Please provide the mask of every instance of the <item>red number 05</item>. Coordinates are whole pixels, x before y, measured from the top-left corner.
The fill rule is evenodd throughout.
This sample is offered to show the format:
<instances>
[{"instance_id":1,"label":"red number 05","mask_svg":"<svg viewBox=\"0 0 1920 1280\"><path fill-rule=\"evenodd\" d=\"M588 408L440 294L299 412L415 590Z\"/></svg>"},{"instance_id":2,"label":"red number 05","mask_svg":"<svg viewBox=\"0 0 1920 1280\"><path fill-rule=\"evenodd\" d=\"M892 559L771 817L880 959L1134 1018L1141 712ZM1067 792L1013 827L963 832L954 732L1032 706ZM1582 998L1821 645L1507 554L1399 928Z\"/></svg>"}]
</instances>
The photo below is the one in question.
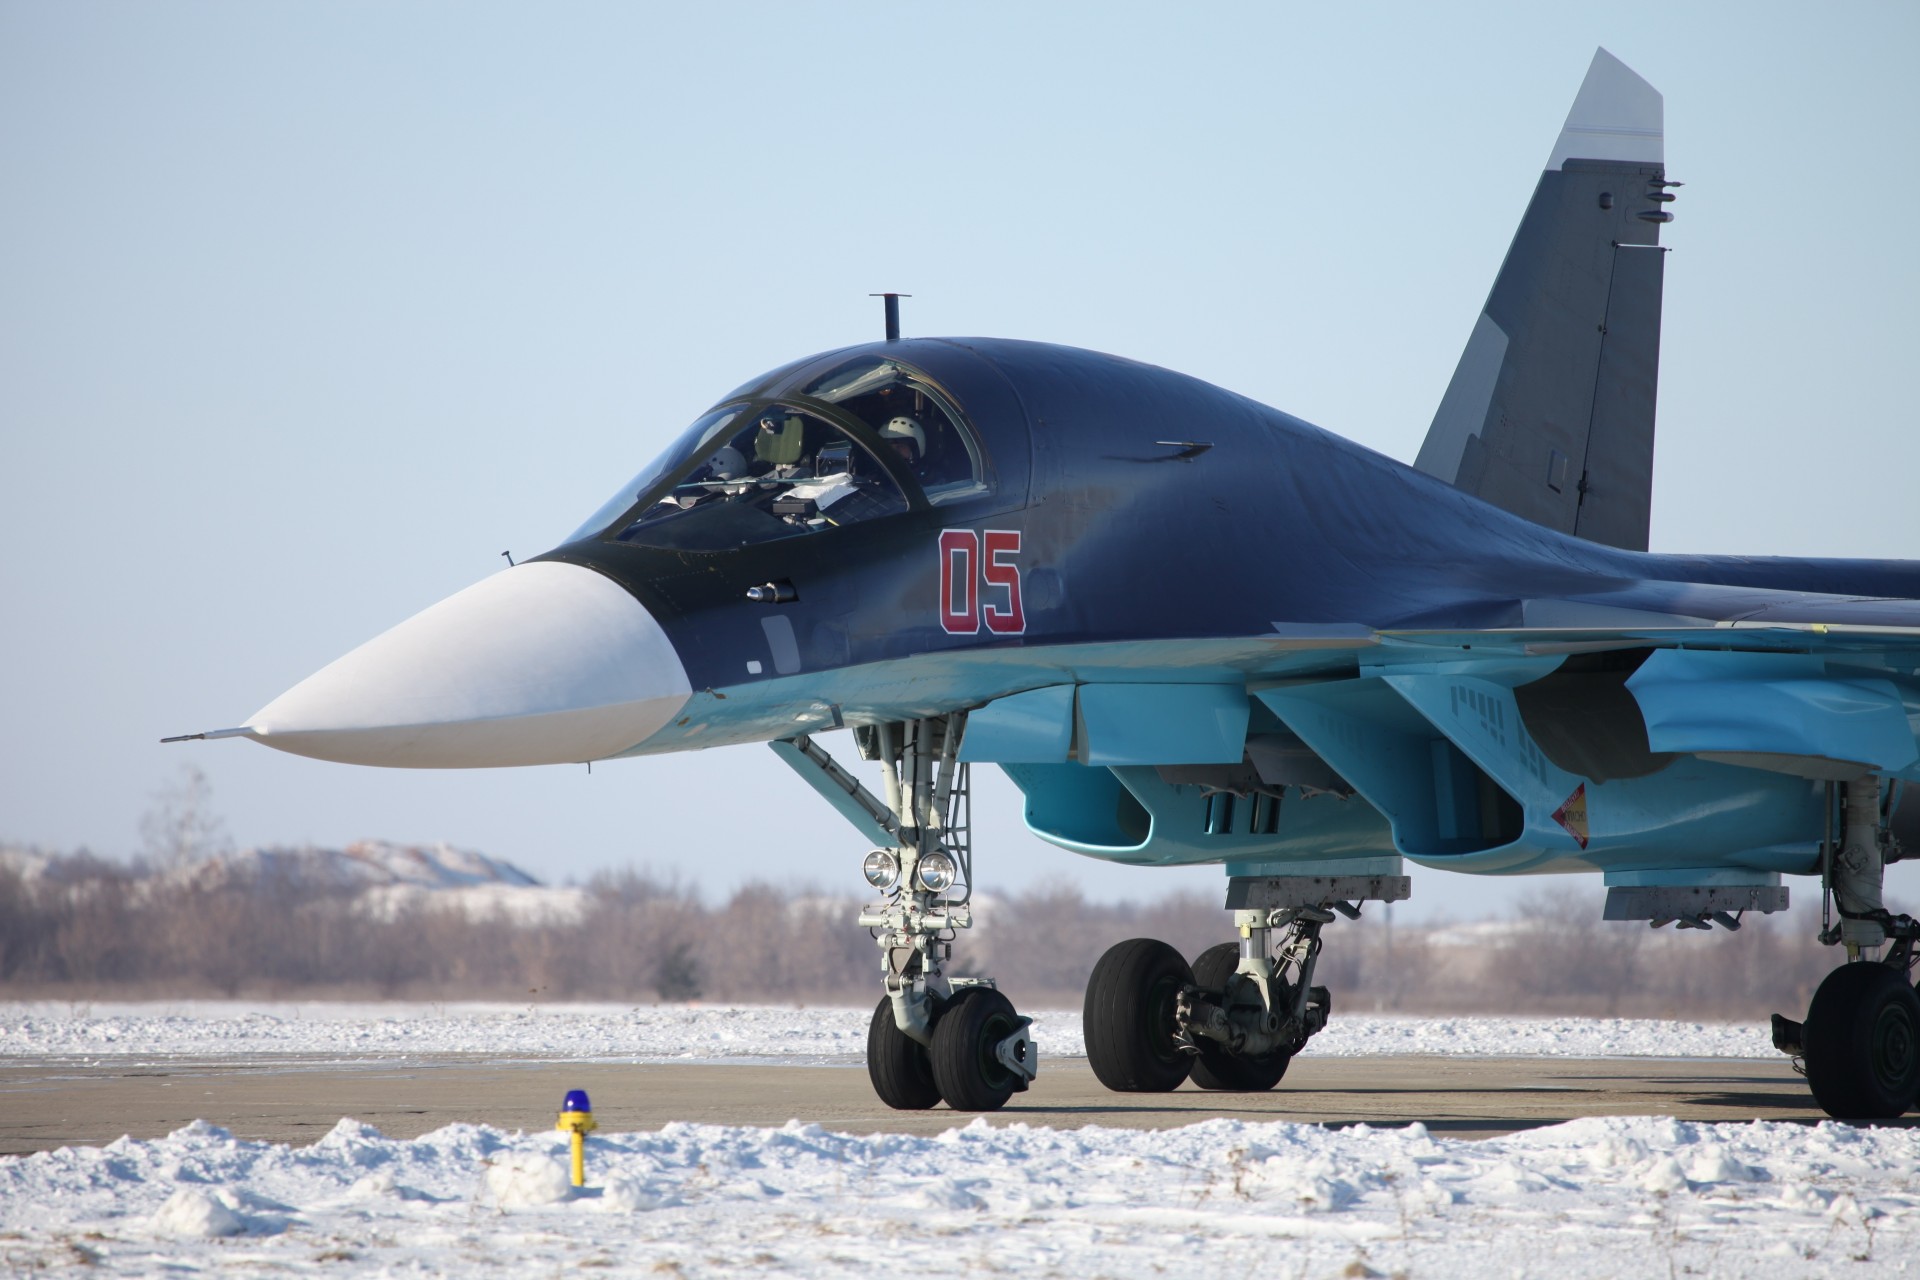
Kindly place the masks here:
<instances>
[{"instance_id":1,"label":"red number 05","mask_svg":"<svg viewBox=\"0 0 1920 1280\"><path fill-rule=\"evenodd\" d=\"M1020 531L983 531L948 529L939 534L941 627L949 634L976 634L983 626L993 634L1016 635L1025 633L1025 619L1019 566L1013 560L1021 552L1022 538ZM983 604L982 582L986 588L1004 590L1004 600L990 599Z\"/></svg>"}]
</instances>

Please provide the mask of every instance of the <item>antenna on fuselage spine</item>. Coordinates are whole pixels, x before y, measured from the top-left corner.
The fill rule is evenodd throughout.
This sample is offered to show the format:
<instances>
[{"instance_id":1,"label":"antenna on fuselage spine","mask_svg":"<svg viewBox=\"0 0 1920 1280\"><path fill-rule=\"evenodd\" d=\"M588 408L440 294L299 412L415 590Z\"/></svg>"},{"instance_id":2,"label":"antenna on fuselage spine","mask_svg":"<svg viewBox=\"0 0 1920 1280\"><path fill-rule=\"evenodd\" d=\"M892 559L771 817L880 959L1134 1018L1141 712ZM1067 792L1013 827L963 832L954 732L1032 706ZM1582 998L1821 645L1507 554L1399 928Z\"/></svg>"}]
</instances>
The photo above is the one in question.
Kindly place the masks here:
<instances>
[{"instance_id":1,"label":"antenna on fuselage spine","mask_svg":"<svg viewBox=\"0 0 1920 1280\"><path fill-rule=\"evenodd\" d=\"M884 302L885 330L885 341L892 342L900 340L899 298L913 296L894 292L869 294L882 298Z\"/></svg>"}]
</instances>

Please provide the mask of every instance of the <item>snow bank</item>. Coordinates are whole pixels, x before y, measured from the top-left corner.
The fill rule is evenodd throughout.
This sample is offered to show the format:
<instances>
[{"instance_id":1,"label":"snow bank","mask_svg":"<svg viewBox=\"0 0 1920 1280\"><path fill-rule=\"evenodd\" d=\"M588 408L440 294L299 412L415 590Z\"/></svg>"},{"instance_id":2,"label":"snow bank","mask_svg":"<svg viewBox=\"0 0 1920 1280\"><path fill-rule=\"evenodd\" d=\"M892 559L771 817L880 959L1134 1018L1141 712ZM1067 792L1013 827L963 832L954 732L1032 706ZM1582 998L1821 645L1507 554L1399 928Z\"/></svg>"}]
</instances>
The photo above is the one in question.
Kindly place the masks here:
<instances>
[{"instance_id":1,"label":"snow bank","mask_svg":"<svg viewBox=\"0 0 1920 1280\"><path fill-rule=\"evenodd\" d=\"M483 1053L498 1058L644 1061L742 1059L849 1062L862 1056L871 1008L555 1005L197 1002L108 1004L0 1003L0 1059L41 1056L150 1058L303 1055L327 1059ZM1766 1027L1755 1024L1713 1024L1614 1019L1366 1016L1339 1013L1311 1046L1315 1057L1395 1054L1480 1056L1777 1058ZM1085 1055L1079 1012L1054 1010L1035 1012L1035 1039L1050 1058Z\"/></svg>"},{"instance_id":2,"label":"snow bank","mask_svg":"<svg viewBox=\"0 0 1920 1280\"><path fill-rule=\"evenodd\" d=\"M21 1270L90 1259L99 1275L187 1271L522 1275L585 1268L607 1275L844 1274L849 1271L1004 1270L1037 1275L1156 1275L1176 1258L1179 1273L1577 1277L1688 1273L1826 1276L1860 1259L1901 1270L1920 1250L1920 1130L1770 1123L1704 1125L1651 1118L1589 1119L1481 1142L1438 1139L1420 1125L1388 1130L1215 1120L1177 1130L1051 1129L976 1121L935 1136L856 1136L794 1122L779 1130L674 1124L656 1133L595 1135L589 1143L589 1186L577 1192L565 1183L565 1136L456 1125L404 1142L347 1119L310 1148L243 1142L202 1123L155 1140L0 1159L0 1264Z\"/></svg>"}]
</instances>

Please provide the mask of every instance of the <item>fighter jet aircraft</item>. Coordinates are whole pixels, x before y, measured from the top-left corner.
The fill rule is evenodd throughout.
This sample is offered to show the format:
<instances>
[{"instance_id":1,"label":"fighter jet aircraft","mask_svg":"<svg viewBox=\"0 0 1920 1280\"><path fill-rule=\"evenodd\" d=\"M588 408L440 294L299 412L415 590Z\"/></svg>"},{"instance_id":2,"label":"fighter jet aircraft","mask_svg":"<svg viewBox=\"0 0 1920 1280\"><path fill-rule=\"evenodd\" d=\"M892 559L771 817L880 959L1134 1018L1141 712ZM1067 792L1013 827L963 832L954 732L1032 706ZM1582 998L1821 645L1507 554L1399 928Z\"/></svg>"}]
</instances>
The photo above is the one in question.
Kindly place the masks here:
<instances>
[{"instance_id":1,"label":"fighter jet aircraft","mask_svg":"<svg viewBox=\"0 0 1920 1280\"><path fill-rule=\"evenodd\" d=\"M884 991L870 1024L868 1072L893 1107L994 1110L1036 1075L1028 1022L990 981L950 975L950 940L971 923L970 765L997 764L1024 794L1027 827L1055 846L1120 863L1222 865L1236 936L1190 960L1151 938L1122 941L1101 958L1086 989L1086 1044L1094 1071L1113 1090L1270 1089L1330 1016L1331 995L1313 980L1325 925L1408 893L1405 863L1486 876L1580 871L1605 877L1607 918L1709 928L1787 906L1783 876L1815 877L1844 957L1800 1021L1776 1018L1775 1043L1801 1060L1818 1103L1837 1117L1895 1117L1920 1095L1920 1002L1913 985L1915 922L1882 903L1884 863L1920 846L1920 816L1900 788L1920 781L1920 562L1651 555L1647 549L1665 226L1677 191L1663 168L1661 95L1604 50L1594 58L1413 467L1206 382L1110 355L1020 340L899 337L894 298L885 340L801 358L730 391L558 546L430 607L293 687L225 735L324 760L393 767L464 768L578 762L765 741L860 831ZM876 796L821 746L841 728L885 779Z\"/></svg>"}]
</instances>

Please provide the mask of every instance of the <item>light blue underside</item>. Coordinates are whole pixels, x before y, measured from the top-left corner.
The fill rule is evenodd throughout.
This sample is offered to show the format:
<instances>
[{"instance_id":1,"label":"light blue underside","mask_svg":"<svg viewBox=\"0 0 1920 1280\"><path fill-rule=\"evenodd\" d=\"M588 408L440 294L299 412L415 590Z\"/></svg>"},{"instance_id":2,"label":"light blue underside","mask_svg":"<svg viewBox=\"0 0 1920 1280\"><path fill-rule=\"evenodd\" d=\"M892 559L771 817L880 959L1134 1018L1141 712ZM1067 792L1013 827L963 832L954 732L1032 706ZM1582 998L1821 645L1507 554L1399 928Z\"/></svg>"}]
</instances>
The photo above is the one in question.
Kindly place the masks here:
<instances>
[{"instance_id":1,"label":"light blue underside","mask_svg":"<svg viewBox=\"0 0 1920 1280\"><path fill-rule=\"evenodd\" d=\"M1069 760L1072 744L1075 686L1057 685L1002 697L969 714L959 756L964 762L1057 763Z\"/></svg>"},{"instance_id":2,"label":"light blue underside","mask_svg":"<svg viewBox=\"0 0 1920 1280\"><path fill-rule=\"evenodd\" d=\"M1751 754L1858 763L1867 771L1912 778L1920 752L1900 691L1888 680L1829 673L1825 658L1811 654L1760 654L1665 650L1652 654L1627 683L1645 717L1651 749L1661 752Z\"/></svg>"},{"instance_id":3,"label":"light blue underside","mask_svg":"<svg viewBox=\"0 0 1920 1280\"><path fill-rule=\"evenodd\" d=\"M1527 734L1511 689L1547 673L1560 662L1535 633L1477 636L1470 656L1450 638L1316 634L961 652L813 673L694 693L678 722L624 755L779 738L973 707L962 758L1000 764L1026 795L1028 827L1055 845L1102 859L1143 864L1220 863L1273 875L1277 868L1379 865L1401 855L1427 866L1489 875L1604 870L1619 883L1686 882L1810 872L1824 822L1818 781L1695 757L1697 751L1870 760L1884 774L1914 777L1920 766L1902 683L1827 665L1821 655L1734 652L1782 642L1769 631L1718 632L1646 639L1722 642L1728 650L1656 650L1630 686L1648 716L1652 748L1681 758L1650 776L1595 783L1555 767ZM1241 796L1228 814L1198 786L1167 783L1152 765L1239 763L1252 698L1275 715L1356 789L1348 799L1287 789L1277 815ZM1476 826L1475 797L1493 785L1519 812L1518 835L1496 841ZM1555 814L1582 788L1587 811L1586 848ZM871 839L870 819L828 796ZM1804 648L1819 640L1797 631L1791 639Z\"/></svg>"},{"instance_id":4,"label":"light blue underside","mask_svg":"<svg viewBox=\"0 0 1920 1280\"><path fill-rule=\"evenodd\" d=\"M1243 684L1087 684L1078 689L1079 763L1105 766L1239 764L1243 757L1250 711Z\"/></svg>"}]
</instances>

